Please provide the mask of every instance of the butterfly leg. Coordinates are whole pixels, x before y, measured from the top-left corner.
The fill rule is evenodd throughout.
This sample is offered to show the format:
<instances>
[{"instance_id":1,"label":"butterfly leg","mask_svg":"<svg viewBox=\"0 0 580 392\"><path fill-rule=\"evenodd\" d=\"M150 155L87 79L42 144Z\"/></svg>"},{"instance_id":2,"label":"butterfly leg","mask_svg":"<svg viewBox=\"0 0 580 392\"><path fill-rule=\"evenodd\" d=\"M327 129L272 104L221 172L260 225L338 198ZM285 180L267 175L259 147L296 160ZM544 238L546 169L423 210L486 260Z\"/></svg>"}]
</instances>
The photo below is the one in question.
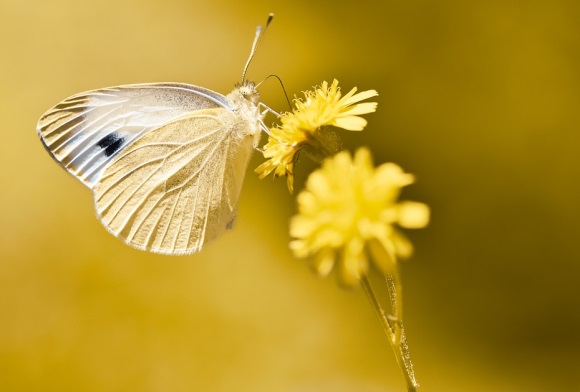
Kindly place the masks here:
<instances>
[{"instance_id":1,"label":"butterfly leg","mask_svg":"<svg viewBox=\"0 0 580 392\"><path fill-rule=\"evenodd\" d=\"M269 129L265 124L261 118L259 121L259 125L262 130L263 131L270 136L271 135Z\"/></svg>"},{"instance_id":2,"label":"butterfly leg","mask_svg":"<svg viewBox=\"0 0 580 392\"><path fill-rule=\"evenodd\" d=\"M280 114L261 102L259 102L258 105L261 111L261 116L264 117L267 113L271 113L277 117L279 118L280 116Z\"/></svg>"},{"instance_id":3,"label":"butterfly leg","mask_svg":"<svg viewBox=\"0 0 580 392\"><path fill-rule=\"evenodd\" d=\"M261 102L259 102L258 105L259 110L261 111L260 114L261 119L260 120L260 126L263 131L267 134L270 135L269 129L265 124L262 119L269 113L270 113L274 115L279 119L281 115L277 112L272 109L268 106Z\"/></svg>"}]
</instances>

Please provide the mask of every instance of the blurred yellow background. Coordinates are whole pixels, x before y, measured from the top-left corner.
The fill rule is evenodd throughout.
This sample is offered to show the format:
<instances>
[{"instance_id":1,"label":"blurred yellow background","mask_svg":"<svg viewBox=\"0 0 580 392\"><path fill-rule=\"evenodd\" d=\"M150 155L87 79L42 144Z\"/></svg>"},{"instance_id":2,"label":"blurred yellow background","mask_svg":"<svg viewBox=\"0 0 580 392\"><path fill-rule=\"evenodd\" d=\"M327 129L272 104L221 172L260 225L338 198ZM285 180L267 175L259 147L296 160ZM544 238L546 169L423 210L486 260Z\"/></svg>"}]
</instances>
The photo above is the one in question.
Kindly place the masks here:
<instances>
[{"instance_id":1,"label":"blurred yellow background","mask_svg":"<svg viewBox=\"0 0 580 392\"><path fill-rule=\"evenodd\" d=\"M256 28L271 11L277 14L248 73L255 82L274 72L282 78L291 97L325 80L339 79L343 88L378 89L379 107L363 133L340 131L347 149L370 145L377 163L393 161L418 177L418 183L406 189L402 197L429 203L433 212L430 228L409 233L417 254L403 266L406 327L417 376L425 391L531 391L580 390L580 310L579 203L580 3L566 0L546 1L270 1L103 0L95 2L67 1L0 1L0 113L2 119L0 217L0 391L403 391L404 383L379 324L361 290L343 291L332 280L314 278L304 262L293 259L288 249L287 223L295 208L284 181L258 180L251 170L263 160L255 153L240 200L237 227L199 254L186 257L160 256L133 250L107 233L95 218L90 191L52 161L36 137L36 121L43 112L67 96L85 90L128 83L174 81L196 84L227 94L239 80ZM281 88L272 80L261 86L263 101L276 110L287 110ZM312 164L304 159L297 171L296 186L299 190Z\"/></svg>"}]
</instances>

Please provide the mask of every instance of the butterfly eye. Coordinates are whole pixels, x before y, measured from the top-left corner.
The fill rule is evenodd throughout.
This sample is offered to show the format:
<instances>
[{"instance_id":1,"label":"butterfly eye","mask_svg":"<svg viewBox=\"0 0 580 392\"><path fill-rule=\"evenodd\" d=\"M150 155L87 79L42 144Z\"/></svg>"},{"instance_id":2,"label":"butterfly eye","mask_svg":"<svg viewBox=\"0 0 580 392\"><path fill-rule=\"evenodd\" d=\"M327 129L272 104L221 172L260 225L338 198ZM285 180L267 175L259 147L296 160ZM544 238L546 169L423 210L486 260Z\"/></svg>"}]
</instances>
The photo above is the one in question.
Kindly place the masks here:
<instances>
[{"instance_id":1,"label":"butterfly eye","mask_svg":"<svg viewBox=\"0 0 580 392\"><path fill-rule=\"evenodd\" d=\"M248 81L239 87L239 91L241 95L247 98L253 94L255 93L255 83L251 82Z\"/></svg>"},{"instance_id":2,"label":"butterfly eye","mask_svg":"<svg viewBox=\"0 0 580 392\"><path fill-rule=\"evenodd\" d=\"M107 135L97 142L97 146L104 150L104 154L108 157L113 155L120 150L123 145L125 140L124 137L117 133L112 133Z\"/></svg>"}]
</instances>

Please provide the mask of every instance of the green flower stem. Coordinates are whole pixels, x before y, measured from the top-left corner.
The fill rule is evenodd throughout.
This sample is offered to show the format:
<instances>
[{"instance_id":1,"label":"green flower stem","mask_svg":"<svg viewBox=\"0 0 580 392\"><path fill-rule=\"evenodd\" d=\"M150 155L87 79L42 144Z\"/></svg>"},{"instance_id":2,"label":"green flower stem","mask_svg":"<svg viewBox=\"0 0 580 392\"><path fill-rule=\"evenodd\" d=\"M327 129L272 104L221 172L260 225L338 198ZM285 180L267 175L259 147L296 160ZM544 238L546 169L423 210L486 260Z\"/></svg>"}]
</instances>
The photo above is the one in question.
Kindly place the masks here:
<instances>
[{"instance_id":1,"label":"green flower stem","mask_svg":"<svg viewBox=\"0 0 580 392\"><path fill-rule=\"evenodd\" d=\"M403 318L402 295L402 285L399 277L398 268L395 268L392 274L388 274L386 277L387 288L388 288L390 302L392 311L394 315L394 319L392 324L395 335L395 344L400 345L401 343L403 330L402 323Z\"/></svg>"},{"instance_id":2,"label":"green flower stem","mask_svg":"<svg viewBox=\"0 0 580 392\"><path fill-rule=\"evenodd\" d=\"M388 338L390 344L393 350L398 364L404 376L406 383L408 392L415 392L418 386L414 373L410 357L402 320L400 317L402 308L400 292L401 293L400 283L397 274L387 275L387 284L392 308L397 317L394 323L395 327L392 326L389 320L389 316L385 312L372 287L366 276L363 276L361 280L363 288L371 305L378 317Z\"/></svg>"}]
</instances>

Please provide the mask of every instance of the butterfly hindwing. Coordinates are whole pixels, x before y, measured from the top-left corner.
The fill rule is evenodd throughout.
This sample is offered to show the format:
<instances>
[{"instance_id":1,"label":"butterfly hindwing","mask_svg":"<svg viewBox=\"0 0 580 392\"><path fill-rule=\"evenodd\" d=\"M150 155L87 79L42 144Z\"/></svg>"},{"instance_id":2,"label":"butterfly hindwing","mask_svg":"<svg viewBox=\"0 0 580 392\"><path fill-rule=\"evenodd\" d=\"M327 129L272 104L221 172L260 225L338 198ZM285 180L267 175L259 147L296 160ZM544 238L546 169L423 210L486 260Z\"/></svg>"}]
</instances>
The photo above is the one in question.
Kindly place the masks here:
<instances>
[{"instance_id":1,"label":"butterfly hindwing","mask_svg":"<svg viewBox=\"0 0 580 392\"><path fill-rule=\"evenodd\" d=\"M204 244L218 236L230 226L235 216L235 205L240 192L245 170L253 148L253 137L240 138L234 130L241 125L235 122L240 120L226 108L214 108L196 111L149 131L121 151L103 171L94 188L95 205L99 217L108 230L134 247L160 253L183 254L199 251Z\"/></svg>"},{"instance_id":2,"label":"butterfly hindwing","mask_svg":"<svg viewBox=\"0 0 580 392\"><path fill-rule=\"evenodd\" d=\"M45 113L38 122L37 130L45 147L62 166L92 189L105 167L127 146L144 134L192 111L213 108L229 108L226 98L222 95L200 87L176 83L156 83L129 85L100 89L78 94L68 98Z\"/></svg>"},{"instance_id":3,"label":"butterfly hindwing","mask_svg":"<svg viewBox=\"0 0 580 392\"><path fill-rule=\"evenodd\" d=\"M98 218L110 232L136 248L167 254L187 254L201 250L202 246L233 226L235 207L241 188L245 171L254 147L259 144L260 130L265 128L258 105L258 94L251 82L234 89L227 97L197 86L174 83L127 85L91 91L75 95L63 101L45 113L39 121L37 130L45 147L57 162L93 190Z\"/></svg>"}]
</instances>

